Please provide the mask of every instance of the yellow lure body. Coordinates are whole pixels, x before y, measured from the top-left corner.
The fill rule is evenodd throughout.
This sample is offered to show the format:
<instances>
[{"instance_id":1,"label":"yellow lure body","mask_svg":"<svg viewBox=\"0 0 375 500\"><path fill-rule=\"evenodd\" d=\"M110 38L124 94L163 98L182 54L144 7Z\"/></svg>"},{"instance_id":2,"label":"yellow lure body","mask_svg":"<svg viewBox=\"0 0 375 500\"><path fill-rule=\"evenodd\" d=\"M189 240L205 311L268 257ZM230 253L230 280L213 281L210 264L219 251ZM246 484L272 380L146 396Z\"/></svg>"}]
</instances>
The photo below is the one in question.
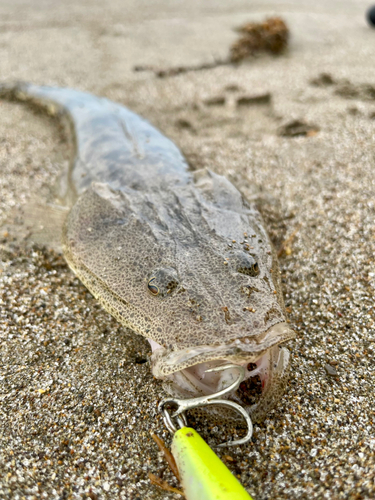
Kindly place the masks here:
<instances>
[{"instance_id":1,"label":"yellow lure body","mask_svg":"<svg viewBox=\"0 0 375 500\"><path fill-rule=\"evenodd\" d=\"M183 427L175 432L172 444L172 453L175 459L180 475L180 478L183 488L187 500L253 500L240 483L208 445L194 429L187 427Z\"/></svg>"}]
</instances>

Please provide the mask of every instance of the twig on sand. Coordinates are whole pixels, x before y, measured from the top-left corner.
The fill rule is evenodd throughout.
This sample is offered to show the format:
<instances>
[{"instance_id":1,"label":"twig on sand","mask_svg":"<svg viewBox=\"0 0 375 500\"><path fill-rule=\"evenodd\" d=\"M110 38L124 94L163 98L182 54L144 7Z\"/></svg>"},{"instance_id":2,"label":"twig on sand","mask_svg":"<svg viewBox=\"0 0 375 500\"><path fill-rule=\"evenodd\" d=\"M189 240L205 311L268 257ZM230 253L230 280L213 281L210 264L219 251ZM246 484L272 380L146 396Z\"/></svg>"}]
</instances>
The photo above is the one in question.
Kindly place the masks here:
<instances>
[{"instance_id":1,"label":"twig on sand","mask_svg":"<svg viewBox=\"0 0 375 500\"><path fill-rule=\"evenodd\" d=\"M154 73L156 77L160 78L164 78L177 75L188 72L195 71L210 69L220 66L232 64L232 61L229 59L219 59L213 61L209 63L204 63L199 65L193 66L194 65L186 66L181 66L162 69L155 66L146 65L144 66L136 66L132 69L137 72L149 71Z\"/></svg>"},{"instance_id":2,"label":"twig on sand","mask_svg":"<svg viewBox=\"0 0 375 500\"><path fill-rule=\"evenodd\" d=\"M185 496L182 491L169 485L166 481L163 480L159 477L149 472L148 475L149 478L151 483L163 489L163 490L179 494L180 495L185 498Z\"/></svg>"},{"instance_id":3,"label":"twig on sand","mask_svg":"<svg viewBox=\"0 0 375 500\"><path fill-rule=\"evenodd\" d=\"M154 433L151 433L151 436L157 445L160 451L162 451L167 462L170 468L175 476L180 482L180 477L179 473L174 457L161 438ZM166 481L163 480L159 477L149 472L148 476L152 484L158 486L166 491L177 493L185 498L185 496L182 491L169 485Z\"/></svg>"},{"instance_id":4,"label":"twig on sand","mask_svg":"<svg viewBox=\"0 0 375 500\"><path fill-rule=\"evenodd\" d=\"M173 473L180 482L180 477L176 462L172 454L168 448L166 446L163 440L158 436L154 433L151 433L151 436L159 448L159 450L163 452L165 458L168 463L169 466Z\"/></svg>"}]
</instances>

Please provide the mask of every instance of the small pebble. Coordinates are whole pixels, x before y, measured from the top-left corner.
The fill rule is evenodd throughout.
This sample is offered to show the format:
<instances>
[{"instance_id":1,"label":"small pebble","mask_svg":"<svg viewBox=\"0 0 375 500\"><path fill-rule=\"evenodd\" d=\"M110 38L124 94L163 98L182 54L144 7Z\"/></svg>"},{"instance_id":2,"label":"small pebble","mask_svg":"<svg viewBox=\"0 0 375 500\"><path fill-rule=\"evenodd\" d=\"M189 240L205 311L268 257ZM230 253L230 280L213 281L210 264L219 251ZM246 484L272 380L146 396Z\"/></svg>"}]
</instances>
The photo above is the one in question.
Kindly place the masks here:
<instances>
[{"instance_id":1,"label":"small pebble","mask_svg":"<svg viewBox=\"0 0 375 500\"><path fill-rule=\"evenodd\" d=\"M334 367L329 364L327 364L324 366L325 372L326 370L327 375L334 377L336 377L338 376L338 372L337 371Z\"/></svg>"}]
</instances>

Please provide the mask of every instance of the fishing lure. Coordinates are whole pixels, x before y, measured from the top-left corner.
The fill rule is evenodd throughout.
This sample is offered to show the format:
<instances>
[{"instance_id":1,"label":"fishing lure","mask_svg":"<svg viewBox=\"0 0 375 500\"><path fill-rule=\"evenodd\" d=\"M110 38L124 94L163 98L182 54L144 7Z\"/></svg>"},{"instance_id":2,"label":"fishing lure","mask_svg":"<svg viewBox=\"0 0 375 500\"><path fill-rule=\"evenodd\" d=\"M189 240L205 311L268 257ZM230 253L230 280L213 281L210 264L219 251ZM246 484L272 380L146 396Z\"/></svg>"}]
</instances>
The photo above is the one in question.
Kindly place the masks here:
<instances>
[{"instance_id":1,"label":"fishing lure","mask_svg":"<svg viewBox=\"0 0 375 500\"><path fill-rule=\"evenodd\" d=\"M174 434L172 445L172 453L176 461L185 495L188 500L252 500L252 498L225 465L195 430L188 427L183 427Z\"/></svg>"},{"instance_id":2,"label":"fishing lure","mask_svg":"<svg viewBox=\"0 0 375 500\"><path fill-rule=\"evenodd\" d=\"M160 403L159 408L163 415L164 423L173 435L172 448L172 453L176 462L180 478L187 500L248 500L253 500L240 483L197 432L193 429L187 426L186 418L184 412L190 409L211 405L218 405L227 406L237 411L244 417L248 428L246 436L241 439L220 444L219 447L243 444L251 439L253 428L252 423L247 413L240 405L222 398L238 388L245 376L245 369L237 365L229 365L210 370L211 371L220 371L235 368L239 371L239 378L228 387L213 395L185 400L173 399L164 400ZM178 409L171 415L166 407L176 405ZM176 428L173 421L175 417L180 428Z\"/></svg>"}]
</instances>

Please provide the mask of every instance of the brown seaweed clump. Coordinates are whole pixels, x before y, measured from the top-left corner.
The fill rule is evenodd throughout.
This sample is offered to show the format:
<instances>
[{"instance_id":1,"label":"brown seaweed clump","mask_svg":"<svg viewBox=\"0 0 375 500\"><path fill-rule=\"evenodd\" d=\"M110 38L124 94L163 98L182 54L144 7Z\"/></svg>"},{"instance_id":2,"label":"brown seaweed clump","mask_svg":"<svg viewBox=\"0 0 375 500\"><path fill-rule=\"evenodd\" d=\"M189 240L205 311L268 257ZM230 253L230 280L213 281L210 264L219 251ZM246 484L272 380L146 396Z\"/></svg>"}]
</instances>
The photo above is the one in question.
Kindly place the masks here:
<instances>
[{"instance_id":1,"label":"brown seaweed clump","mask_svg":"<svg viewBox=\"0 0 375 500\"><path fill-rule=\"evenodd\" d=\"M279 54L285 50L287 46L289 37L289 30L285 22L279 16L266 19L263 23L255 23L251 22L246 24L237 30L243 35L232 45L230 52L230 58L232 62L238 62L259 52L265 51L274 54Z\"/></svg>"}]
</instances>

